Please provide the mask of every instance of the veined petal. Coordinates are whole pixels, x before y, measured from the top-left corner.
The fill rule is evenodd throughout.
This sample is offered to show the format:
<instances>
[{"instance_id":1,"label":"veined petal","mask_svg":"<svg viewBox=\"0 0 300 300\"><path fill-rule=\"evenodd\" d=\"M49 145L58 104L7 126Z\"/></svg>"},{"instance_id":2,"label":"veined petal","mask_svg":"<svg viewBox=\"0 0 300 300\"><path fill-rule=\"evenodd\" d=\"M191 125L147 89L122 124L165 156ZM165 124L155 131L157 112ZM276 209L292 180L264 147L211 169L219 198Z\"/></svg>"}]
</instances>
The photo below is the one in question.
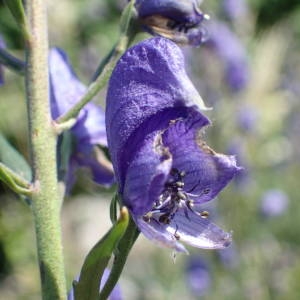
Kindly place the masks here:
<instances>
[{"instance_id":1,"label":"veined petal","mask_svg":"<svg viewBox=\"0 0 300 300\"><path fill-rule=\"evenodd\" d=\"M121 168L121 162L129 151L125 145L129 141L132 136L136 136L136 131L148 120L153 117L160 121L157 126L159 127L162 121L167 124L174 117L180 117L180 109L184 115L188 107L192 107L195 109L205 108L200 96L185 72L183 55L179 47L174 43L166 39L157 37L142 42L129 49L122 57L117 64L111 77L107 95L106 122L108 142L113 163L115 167L116 174L119 182L123 182L124 176L119 173L125 172L126 166ZM165 117L169 111L173 111L172 115L169 119ZM125 159L127 165L131 162L127 159Z\"/></svg>"},{"instance_id":2,"label":"veined petal","mask_svg":"<svg viewBox=\"0 0 300 300\"><path fill-rule=\"evenodd\" d=\"M216 153L202 141L200 131L202 127L208 124L208 120L199 113L195 112L190 114L189 118L175 121L173 125L168 128L163 135L163 145L168 148L172 156L173 162L172 167L180 171L185 173L184 180L184 191L189 194L191 199L196 203L200 203L208 201L214 198L228 183L241 168L237 167L235 157Z\"/></svg>"},{"instance_id":3,"label":"veined petal","mask_svg":"<svg viewBox=\"0 0 300 300\"><path fill-rule=\"evenodd\" d=\"M148 239L152 240L162 246L168 247L180 252L187 252L185 248L181 243L182 242L198 248L211 249L222 249L228 247L231 242L231 233L227 233L207 219L201 217L195 213L190 211L186 208L179 208L170 224L164 224L152 219L148 222L143 220L143 218L136 218L136 223L141 231Z\"/></svg>"},{"instance_id":4,"label":"veined petal","mask_svg":"<svg viewBox=\"0 0 300 300\"><path fill-rule=\"evenodd\" d=\"M185 245L183 245L177 241L173 234L171 234L165 230L162 225L154 221L148 222L150 223L146 222L141 218L136 218L135 221L140 230L145 236L145 237L163 247L166 247L171 248L179 252L183 252L188 254L188 252L184 246Z\"/></svg>"},{"instance_id":5,"label":"veined petal","mask_svg":"<svg viewBox=\"0 0 300 300\"><path fill-rule=\"evenodd\" d=\"M177 212L171 222L165 229L171 234L175 234L179 240L195 247L207 249L221 249L229 246L232 240L231 233L224 232L223 230L211 222L207 219L200 216L188 210L181 208Z\"/></svg>"}]
</instances>

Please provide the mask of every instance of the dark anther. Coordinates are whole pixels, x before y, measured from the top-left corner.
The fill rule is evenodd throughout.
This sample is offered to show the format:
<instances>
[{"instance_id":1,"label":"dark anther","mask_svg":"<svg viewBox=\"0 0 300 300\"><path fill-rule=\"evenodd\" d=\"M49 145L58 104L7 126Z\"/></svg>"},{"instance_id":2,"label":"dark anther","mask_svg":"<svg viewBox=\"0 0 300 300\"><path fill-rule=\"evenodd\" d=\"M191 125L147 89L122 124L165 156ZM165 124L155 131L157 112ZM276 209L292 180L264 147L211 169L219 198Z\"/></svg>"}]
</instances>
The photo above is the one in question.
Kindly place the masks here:
<instances>
[{"instance_id":1,"label":"dark anther","mask_svg":"<svg viewBox=\"0 0 300 300\"><path fill-rule=\"evenodd\" d=\"M163 214L165 215L161 215L159 218L159 222L164 224L166 225L170 223L170 215L168 214Z\"/></svg>"},{"instance_id":2,"label":"dark anther","mask_svg":"<svg viewBox=\"0 0 300 300\"><path fill-rule=\"evenodd\" d=\"M207 211L202 211L201 213L200 211L200 216L203 218L208 218L209 216L209 212Z\"/></svg>"}]
</instances>

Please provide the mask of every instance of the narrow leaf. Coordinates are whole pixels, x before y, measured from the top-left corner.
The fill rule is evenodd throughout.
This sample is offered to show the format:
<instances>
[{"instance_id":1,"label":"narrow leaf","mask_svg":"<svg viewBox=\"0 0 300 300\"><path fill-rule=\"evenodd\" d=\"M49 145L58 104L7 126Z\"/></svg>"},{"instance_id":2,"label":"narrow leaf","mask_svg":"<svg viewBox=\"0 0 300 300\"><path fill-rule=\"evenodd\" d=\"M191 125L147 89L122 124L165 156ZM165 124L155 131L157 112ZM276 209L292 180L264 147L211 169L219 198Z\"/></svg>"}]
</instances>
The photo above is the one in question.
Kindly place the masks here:
<instances>
[{"instance_id":1,"label":"narrow leaf","mask_svg":"<svg viewBox=\"0 0 300 300\"><path fill-rule=\"evenodd\" d=\"M128 225L129 219L129 214L127 209L124 206L121 210L119 219L106 235L94 246L87 256L84 262L80 275L79 281L73 283L75 298L77 300L93 300L98 298L99 294L99 289L100 283L102 276L112 254L118 243L118 242L125 232Z\"/></svg>"},{"instance_id":2,"label":"narrow leaf","mask_svg":"<svg viewBox=\"0 0 300 300\"><path fill-rule=\"evenodd\" d=\"M0 134L0 162L1 162L21 177L28 181L31 181L32 177L32 172L30 167L25 159L7 140Z\"/></svg>"}]
</instances>

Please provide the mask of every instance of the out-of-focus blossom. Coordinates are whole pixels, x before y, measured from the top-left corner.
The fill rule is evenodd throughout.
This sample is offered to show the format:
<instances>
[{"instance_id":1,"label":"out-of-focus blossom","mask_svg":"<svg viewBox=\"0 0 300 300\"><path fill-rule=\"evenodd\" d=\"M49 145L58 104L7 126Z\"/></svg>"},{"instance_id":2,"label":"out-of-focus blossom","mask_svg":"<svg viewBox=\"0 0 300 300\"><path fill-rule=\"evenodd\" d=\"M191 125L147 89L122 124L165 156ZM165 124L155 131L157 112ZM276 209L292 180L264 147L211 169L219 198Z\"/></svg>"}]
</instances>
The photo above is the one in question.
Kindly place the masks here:
<instances>
[{"instance_id":1,"label":"out-of-focus blossom","mask_svg":"<svg viewBox=\"0 0 300 300\"><path fill-rule=\"evenodd\" d=\"M234 91L238 91L246 87L249 79L249 71L248 60L246 52L244 47L241 42L238 38L229 28L225 23L219 22L210 22L207 27L208 33L208 39L205 45L213 49L224 65L225 73L225 79L230 88Z\"/></svg>"},{"instance_id":2,"label":"out-of-focus blossom","mask_svg":"<svg viewBox=\"0 0 300 300\"><path fill-rule=\"evenodd\" d=\"M208 293L211 286L212 281L212 277L211 272L205 260L200 256L191 256L188 261L186 267L185 273L187 286L193 295L198 298Z\"/></svg>"},{"instance_id":3,"label":"out-of-focus blossom","mask_svg":"<svg viewBox=\"0 0 300 300\"><path fill-rule=\"evenodd\" d=\"M289 200L288 197L284 191L277 189L272 189L267 191L262 195L261 202L260 210L263 216L266 217L274 217L282 215L286 210L287 209Z\"/></svg>"},{"instance_id":4,"label":"out-of-focus blossom","mask_svg":"<svg viewBox=\"0 0 300 300\"><path fill-rule=\"evenodd\" d=\"M139 17L146 30L153 34L156 34L170 39L178 43L189 44L196 46L200 45L205 39L206 34L202 26L203 19L209 18L199 8L201 1L197 0L136 0L135 6Z\"/></svg>"},{"instance_id":5,"label":"out-of-focus blossom","mask_svg":"<svg viewBox=\"0 0 300 300\"><path fill-rule=\"evenodd\" d=\"M222 3L222 9L224 13L229 19L234 20L240 19L246 16L248 9L247 5L245 0L223 0Z\"/></svg>"},{"instance_id":6,"label":"out-of-focus blossom","mask_svg":"<svg viewBox=\"0 0 300 300\"><path fill-rule=\"evenodd\" d=\"M179 240L199 248L223 248L230 244L231 234L225 232L212 223L199 211L194 210L193 206L213 199L227 184L239 169L236 165L234 157L216 153L202 141L202 129L211 122L201 113L196 101L201 98L185 73L183 56L179 47L170 40L157 37L142 42L129 49L119 61L110 79L107 97L106 124L109 149L114 167L121 197L124 205L128 207L138 227L146 237L162 245L181 251L186 251Z\"/></svg>"},{"instance_id":7,"label":"out-of-focus blossom","mask_svg":"<svg viewBox=\"0 0 300 300\"><path fill-rule=\"evenodd\" d=\"M238 111L237 114L237 124L242 131L247 132L251 132L255 131L258 121L257 123L259 117L257 109L255 107L248 105L242 105Z\"/></svg>"},{"instance_id":8,"label":"out-of-focus blossom","mask_svg":"<svg viewBox=\"0 0 300 300\"><path fill-rule=\"evenodd\" d=\"M218 250L218 254L221 261L225 267L230 268L234 268L238 265L239 261L239 257L235 246L233 242L230 246L224 249L222 249Z\"/></svg>"},{"instance_id":9,"label":"out-of-focus blossom","mask_svg":"<svg viewBox=\"0 0 300 300\"><path fill-rule=\"evenodd\" d=\"M108 299L109 300L121 300L123 299L120 286L117 284L112 291ZM102 277L99 290L101 290L104 286L109 276L110 272L110 270L109 269L105 269ZM72 288L68 294L68 300L74 300L74 289Z\"/></svg>"},{"instance_id":10,"label":"out-of-focus blossom","mask_svg":"<svg viewBox=\"0 0 300 300\"><path fill-rule=\"evenodd\" d=\"M0 63L0 86L4 84L4 71L2 66ZM0 35L0 48L5 48L5 44L4 41Z\"/></svg>"},{"instance_id":11,"label":"out-of-focus blossom","mask_svg":"<svg viewBox=\"0 0 300 300\"><path fill-rule=\"evenodd\" d=\"M102 185L108 186L113 183L114 178L112 166L99 146L106 147L107 143L105 127L105 118L103 110L94 103L88 103L81 111L74 126L72 127L71 131L75 140L75 144L70 159L68 171L66 176L68 189L72 185L75 179L74 175L75 170L79 167L86 167L90 169L92 173L94 181ZM55 119L67 112L83 95L87 88L78 80L69 63L66 55L63 51L56 48L50 50L49 59L49 66L51 90L51 106L52 118Z\"/></svg>"}]
</instances>

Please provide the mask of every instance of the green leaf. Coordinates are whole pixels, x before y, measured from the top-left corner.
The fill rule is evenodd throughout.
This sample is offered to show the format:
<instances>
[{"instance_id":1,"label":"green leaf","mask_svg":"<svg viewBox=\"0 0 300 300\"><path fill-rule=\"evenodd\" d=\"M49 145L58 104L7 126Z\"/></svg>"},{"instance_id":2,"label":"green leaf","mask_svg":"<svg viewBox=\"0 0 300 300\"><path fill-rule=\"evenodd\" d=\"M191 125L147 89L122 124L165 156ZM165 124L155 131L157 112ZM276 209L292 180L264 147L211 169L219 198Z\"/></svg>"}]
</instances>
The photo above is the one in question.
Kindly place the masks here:
<instances>
[{"instance_id":1,"label":"green leaf","mask_svg":"<svg viewBox=\"0 0 300 300\"><path fill-rule=\"evenodd\" d=\"M127 209L124 206L121 210L119 219L106 235L94 246L87 256L84 262L83 266L81 270L79 281L73 283L75 299L78 300L91 300L99 298L99 289L101 278L114 250L116 247L120 239L125 232L128 225L129 219L129 214Z\"/></svg>"},{"instance_id":2,"label":"green leaf","mask_svg":"<svg viewBox=\"0 0 300 300\"><path fill-rule=\"evenodd\" d=\"M132 16L134 11L134 8L135 0L131 0L127 5L123 11L121 16L120 23L121 34L125 34L126 35L130 22Z\"/></svg>"},{"instance_id":3,"label":"green leaf","mask_svg":"<svg viewBox=\"0 0 300 300\"><path fill-rule=\"evenodd\" d=\"M4 0L5 3L9 9L15 20L20 27L26 39L28 38L28 35L26 23L26 17L22 0Z\"/></svg>"},{"instance_id":4,"label":"green leaf","mask_svg":"<svg viewBox=\"0 0 300 300\"><path fill-rule=\"evenodd\" d=\"M0 133L0 162L1 162L6 166L16 173L21 177L28 181L31 181L32 177L32 173L31 169L29 165L25 159Z\"/></svg>"},{"instance_id":5,"label":"green leaf","mask_svg":"<svg viewBox=\"0 0 300 300\"><path fill-rule=\"evenodd\" d=\"M110 204L110 218L112 223L114 224L117 220L117 212L118 198L118 194L116 193L113 197Z\"/></svg>"}]
</instances>

